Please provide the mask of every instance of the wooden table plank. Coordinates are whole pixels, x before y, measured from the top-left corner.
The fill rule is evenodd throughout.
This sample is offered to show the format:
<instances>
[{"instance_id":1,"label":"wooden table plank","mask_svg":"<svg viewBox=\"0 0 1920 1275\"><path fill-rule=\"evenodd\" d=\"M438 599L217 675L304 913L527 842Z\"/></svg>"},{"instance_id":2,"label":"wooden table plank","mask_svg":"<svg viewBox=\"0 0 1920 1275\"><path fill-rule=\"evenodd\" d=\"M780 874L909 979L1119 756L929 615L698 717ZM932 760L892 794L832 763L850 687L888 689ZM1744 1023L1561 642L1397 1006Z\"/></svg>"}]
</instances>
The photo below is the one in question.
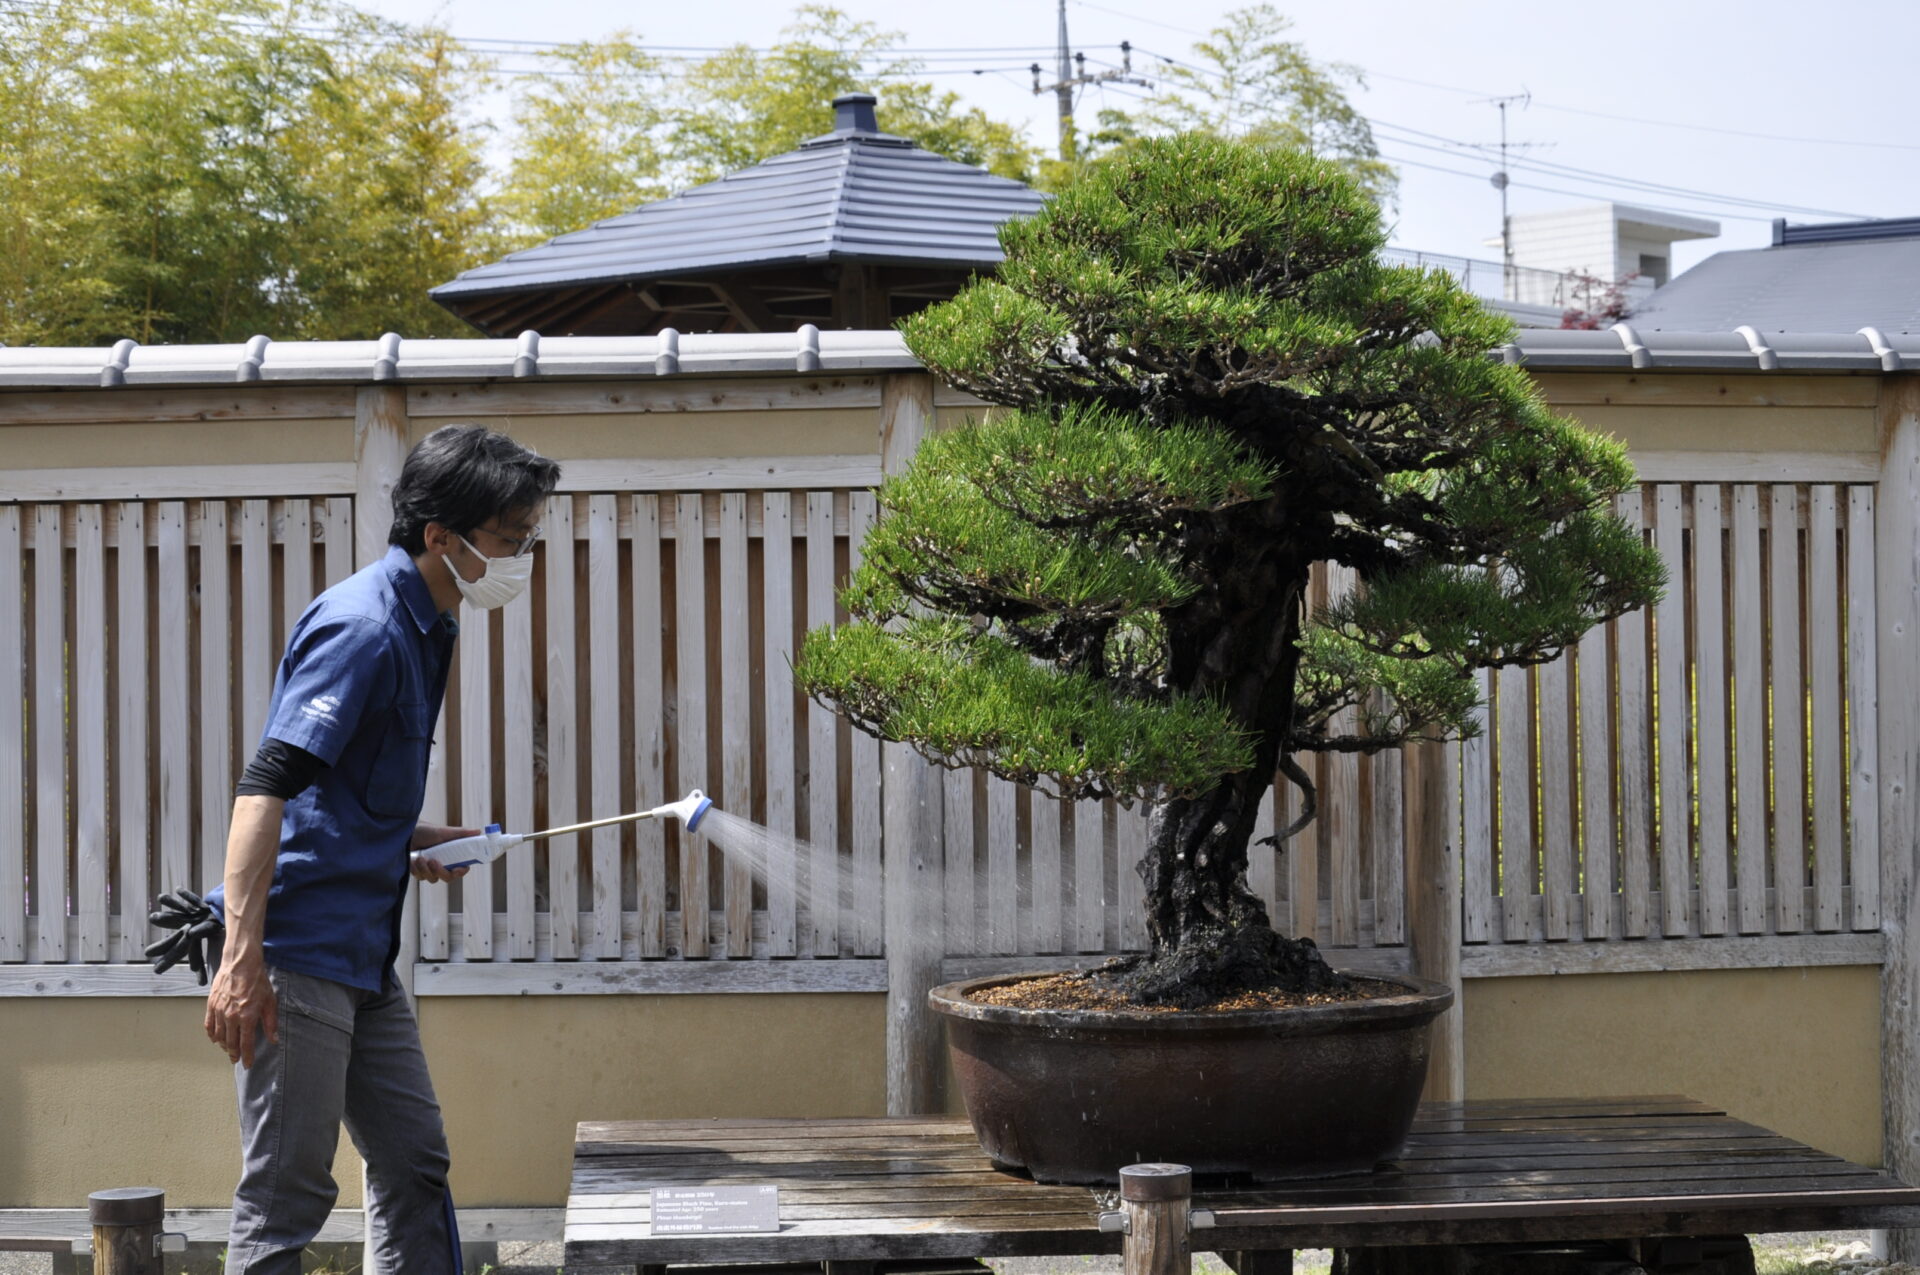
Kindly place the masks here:
<instances>
[{"instance_id":1,"label":"wooden table plank","mask_svg":"<svg viewBox=\"0 0 1920 1275\"><path fill-rule=\"evenodd\" d=\"M1682 1096L1425 1104L1401 1155L1366 1175L1229 1189L1199 1181L1194 1204L1214 1210L1219 1225L1195 1244L1218 1250L1523 1240L1920 1225L1920 1191ZM1116 1253L1119 1237L1097 1231L1097 1214L1112 1205L1111 1191L1041 1184L993 1169L962 1119L861 1117L830 1120L765 1119L587 1123L580 1126L566 1229L568 1263L865 1260L888 1258ZM782 1228L778 1234L650 1237L648 1186L747 1183L780 1187Z\"/></svg>"}]
</instances>

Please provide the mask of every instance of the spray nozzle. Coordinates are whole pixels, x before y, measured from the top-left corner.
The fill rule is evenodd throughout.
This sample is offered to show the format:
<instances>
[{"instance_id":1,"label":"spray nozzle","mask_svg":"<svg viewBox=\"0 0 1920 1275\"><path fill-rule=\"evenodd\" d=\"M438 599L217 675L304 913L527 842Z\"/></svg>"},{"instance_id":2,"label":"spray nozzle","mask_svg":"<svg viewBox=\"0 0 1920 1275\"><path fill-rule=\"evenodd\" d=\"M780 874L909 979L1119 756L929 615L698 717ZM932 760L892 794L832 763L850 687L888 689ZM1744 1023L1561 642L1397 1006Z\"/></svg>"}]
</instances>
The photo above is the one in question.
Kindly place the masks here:
<instances>
[{"instance_id":1,"label":"spray nozzle","mask_svg":"<svg viewBox=\"0 0 1920 1275\"><path fill-rule=\"evenodd\" d=\"M680 819L689 832L695 831L699 823L714 803L698 789L693 789L687 796L679 801L657 807L646 813L652 816L665 815Z\"/></svg>"}]
</instances>

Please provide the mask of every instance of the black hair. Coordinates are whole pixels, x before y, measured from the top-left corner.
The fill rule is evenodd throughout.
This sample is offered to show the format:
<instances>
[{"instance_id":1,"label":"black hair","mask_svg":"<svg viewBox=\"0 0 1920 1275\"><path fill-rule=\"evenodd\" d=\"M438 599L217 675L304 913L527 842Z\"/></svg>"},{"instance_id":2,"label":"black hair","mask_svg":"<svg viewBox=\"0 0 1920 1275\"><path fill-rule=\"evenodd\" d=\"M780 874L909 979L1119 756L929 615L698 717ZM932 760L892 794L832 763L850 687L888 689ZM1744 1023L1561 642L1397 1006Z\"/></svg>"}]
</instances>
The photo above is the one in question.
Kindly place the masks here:
<instances>
[{"instance_id":1,"label":"black hair","mask_svg":"<svg viewBox=\"0 0 1920 1275\"><path fill-rule=\"evenodd\" d=\"M541 505L557 484L561 469L556 462L532 452L508 436L474 425L447 425L423 438L408 455L392 493L393 517L388 540L416 557L425 552L424 531L429 522L437 522L463 536L502 513Z\"/></svg>"}]
</instances>

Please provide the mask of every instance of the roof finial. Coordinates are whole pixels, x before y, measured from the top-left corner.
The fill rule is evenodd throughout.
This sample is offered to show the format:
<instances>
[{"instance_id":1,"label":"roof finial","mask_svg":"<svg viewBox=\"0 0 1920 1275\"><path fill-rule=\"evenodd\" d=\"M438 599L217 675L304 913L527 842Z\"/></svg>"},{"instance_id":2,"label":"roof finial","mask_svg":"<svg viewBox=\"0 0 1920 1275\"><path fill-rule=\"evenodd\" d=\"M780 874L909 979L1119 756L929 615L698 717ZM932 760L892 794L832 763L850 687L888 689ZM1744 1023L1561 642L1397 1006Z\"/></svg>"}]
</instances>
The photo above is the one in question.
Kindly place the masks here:
<instances>
[{"instance_id":1,"label":"roof finial","mask_svg":"<svg viewBox=\"0 0 1920 1275\"><path fill-rule=\"evenodd\" d=\"M877 98L869 93L855 92L840 95L833 100L836 133L877 134L879 130L875 109Z\"/></svg>"}]
</instances>

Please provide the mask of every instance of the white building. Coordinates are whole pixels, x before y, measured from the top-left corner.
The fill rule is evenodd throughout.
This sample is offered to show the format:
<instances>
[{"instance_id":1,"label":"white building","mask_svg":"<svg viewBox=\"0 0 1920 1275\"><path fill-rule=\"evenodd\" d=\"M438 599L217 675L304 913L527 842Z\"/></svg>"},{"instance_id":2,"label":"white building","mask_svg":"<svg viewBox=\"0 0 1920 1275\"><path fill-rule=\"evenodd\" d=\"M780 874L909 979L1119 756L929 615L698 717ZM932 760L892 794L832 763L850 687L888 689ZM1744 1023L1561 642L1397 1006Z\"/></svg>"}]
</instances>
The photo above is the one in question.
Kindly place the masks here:
<instances>
[{"instance_id":1,"label":"white building","mask_svg":"<svg viewBox=\"0 0 1920 1275\"><path fill-rule=\"evenodd\" d=\"M1505 299L1524 304L1566 306L1579 304L1579 299L1565 295L1566 276L1589 276L1607 284L1620 282L1630 305L1637 304L1672 277L1672 244L1679 241L1718 237L1721 227L1716 221L1619 203L1603 202L1547 212L1514 214L1509 217L1512 273ZM1484 241L1497 250L1503 241L1497 235ZM1555 283L1538 271L1559 277Z\"/></svg>"}]
</instances>

